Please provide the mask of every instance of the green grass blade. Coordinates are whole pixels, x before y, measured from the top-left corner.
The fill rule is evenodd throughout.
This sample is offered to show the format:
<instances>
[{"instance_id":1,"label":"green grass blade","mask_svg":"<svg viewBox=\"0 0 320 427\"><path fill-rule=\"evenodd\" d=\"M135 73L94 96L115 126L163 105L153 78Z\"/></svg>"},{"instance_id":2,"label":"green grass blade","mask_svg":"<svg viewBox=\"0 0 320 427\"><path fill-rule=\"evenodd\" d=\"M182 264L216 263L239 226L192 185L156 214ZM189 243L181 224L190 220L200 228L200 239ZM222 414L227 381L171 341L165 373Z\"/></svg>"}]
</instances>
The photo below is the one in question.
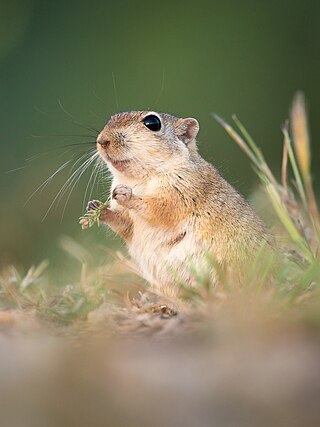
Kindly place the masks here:
<instances>
[{"instance_id":1,"label":"green grass blade","mask_svg":"<svg viewBox=\"0 0 320 427\"><path fill-rule=\"evenodd\" d=\"M307 242L300 234L292 220L286 209L283 205L279 196L273 185L269 183L265 185L266 191L277 214L280 220L284 226L291 238L297 245L307 260L310 261L314 259L312 252Z\"/></svg>"},{"instance_id":2,"label":"green grass blade","mask_svg":"<svg viewBox=\"0 0 320 427\"><path fill-rule=\"evenodd\" d=\"M288 152L289 159L291 164L294 176L296 181L297 187L298 192L304 207L307 211L307 200L301 176L299 169L294 152L292 146L291 140L286 125L282 130L284 135L284 139Z\"/></svg>"},{"instance_id":3,"label":"green grass blade","mask_svg":"<svg viewBox=\"0 0 320 427\"><path fill-rule=\"evenodd\" d=\"M255 155L244 140L243 139L225 120L216 114L213 113L213 116L215 119L226 131L239 146L255 165L259 168L260 163Z\"/></svg>"}]
</instances>

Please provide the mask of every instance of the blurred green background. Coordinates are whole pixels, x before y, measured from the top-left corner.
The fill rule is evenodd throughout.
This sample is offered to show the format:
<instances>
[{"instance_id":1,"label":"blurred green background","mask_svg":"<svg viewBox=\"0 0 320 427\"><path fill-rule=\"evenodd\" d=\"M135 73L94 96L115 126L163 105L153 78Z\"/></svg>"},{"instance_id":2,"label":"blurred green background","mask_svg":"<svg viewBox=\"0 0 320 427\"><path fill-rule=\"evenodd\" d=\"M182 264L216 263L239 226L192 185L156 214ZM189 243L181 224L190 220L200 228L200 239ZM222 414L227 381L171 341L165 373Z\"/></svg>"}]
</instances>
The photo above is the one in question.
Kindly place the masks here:
<instances>
[{"instance_id":1,"label":"blurred green background","mask_svg":"<svg viewBox=\"0 0 320 427\"><path fill-rule=\"evenodd\" d=\"M249 195L257 181L247 160L210 115L214 111L227 118L235 112L250 130L274 168L279 168L282 138L280 128L287 116L293 94L298 88L305 92L309 106L313 149L313 169L316 177L320 154L317 142L320 132L317 118L320 113L320 3L309 0L303 2L296 0L272 2L242 1L197 1L171 2L90 1L0 0L0 74L1 212L1 264L12 262L26 267L49 257L53 266L62 266L64 257L58 243L60 235L68 235L83 243L94 255L99 252L99 242L108 242L113 246L120 242L97 227L82 233L77 220L83 211L83 199L89 175L85 175L73 192L63 213L66 197L42 220L53 199L67 178L67 174L55 177L41 193L36 194L25 207L26 200L43 181L74 154L80 156L85 146L65 147L71 144L94 139L82 138L89 132L72 124L72 120L62 109L59 102L81 123L100 129L112 113L134 109L151 109L168 112L180 116L195 116L200 122L199 144L201 153L218 167L225 177L244 194ZM93 197L98 199L105 188L101 185L94 189Z\"/></svg>"}]
</instances>

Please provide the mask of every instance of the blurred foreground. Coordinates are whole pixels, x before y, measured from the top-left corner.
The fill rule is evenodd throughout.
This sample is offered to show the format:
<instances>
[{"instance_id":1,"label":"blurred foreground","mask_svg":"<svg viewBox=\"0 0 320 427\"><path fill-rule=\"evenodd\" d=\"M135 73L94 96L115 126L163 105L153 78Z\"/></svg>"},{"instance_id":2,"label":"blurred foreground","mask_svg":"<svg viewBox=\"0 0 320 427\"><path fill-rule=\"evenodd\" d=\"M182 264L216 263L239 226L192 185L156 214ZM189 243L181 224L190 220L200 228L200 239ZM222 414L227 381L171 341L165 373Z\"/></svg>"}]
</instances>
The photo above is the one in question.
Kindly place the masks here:
<instances>
[{"instance_id":1,"label":"blurred foreground","mask_svg":"<svg viewBox=\"0 0 320 427\"><path fill-rule=\"evenodd\" d=\"M20 325L10 329L4 328L0 336L0 361L1 427L81 426L213 426L293 426L319 426L320 422L320 349L319 336L300 327L296 328L276 321L258 326L253 322L240 323L223 316L213 324L207 324L207 330L200 333L183 333L177 324L184 321L175 317L161 320L162 326L155 335L129 333L124 340L89 334L81 337L51 335L53 331L27 327L28 319L16 319ZM140 330L148 331L148 320L142 316L138 321ZM171 333L164 333L164 329L171 329Z\"/></svg>"}]
</instances>

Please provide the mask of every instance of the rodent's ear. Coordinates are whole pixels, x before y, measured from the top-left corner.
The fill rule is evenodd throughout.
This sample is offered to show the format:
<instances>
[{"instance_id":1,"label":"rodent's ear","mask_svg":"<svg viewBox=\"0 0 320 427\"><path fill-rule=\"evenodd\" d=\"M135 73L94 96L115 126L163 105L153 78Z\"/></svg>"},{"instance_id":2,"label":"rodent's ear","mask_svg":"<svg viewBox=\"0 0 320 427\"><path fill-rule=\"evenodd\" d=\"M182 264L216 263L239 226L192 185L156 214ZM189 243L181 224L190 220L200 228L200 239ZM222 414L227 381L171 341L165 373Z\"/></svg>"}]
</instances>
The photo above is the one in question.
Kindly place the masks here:
<instances>
[{"instance_id":1,"label":"rodent's ear","mask_svg":"<svg viewBox=\"0 0 320 427\"><path fill-rule=\"evenodd\" d=\"M197 120L193 118L188 118L184 119L179 119L178 123L177 128L176 127L178 137L187 145L191 142L195 140L196 137L199 130L199 124Z\"/></svg>"}]
</instances>

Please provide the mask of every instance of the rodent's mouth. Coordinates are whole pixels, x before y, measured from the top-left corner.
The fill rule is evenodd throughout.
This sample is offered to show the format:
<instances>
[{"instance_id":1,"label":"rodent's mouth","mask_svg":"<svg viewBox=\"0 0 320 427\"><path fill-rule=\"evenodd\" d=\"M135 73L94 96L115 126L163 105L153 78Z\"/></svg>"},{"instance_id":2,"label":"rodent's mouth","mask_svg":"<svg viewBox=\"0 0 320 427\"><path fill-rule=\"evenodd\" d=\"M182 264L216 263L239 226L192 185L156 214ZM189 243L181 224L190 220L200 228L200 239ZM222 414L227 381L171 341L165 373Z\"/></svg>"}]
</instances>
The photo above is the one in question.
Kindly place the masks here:
<instances>
[{"instance_id":1,"label":"rodent's mouth","mask_svg":"<svg viewBox=\"0 0 320 427\"><path fill-rule=\"evenodd\" d=\"M107 164L111 164L112 167L119 171L125 171L128 166L130 162L130 160L128 159L121 160L112 158L105 150L102 153L100 149L99 148L101 147L98 147L98 149L100 156L104 159Z\"/></svg>"},{"instance_id":2,"label":"rodent's mouth","mask_svg":"<svg viewBox=\"0 0 320 427\"><path fill-rule=\"evenodd\" d=\"M125 170L128 165L131 162L128 160L123 160L121 161L109 160L113 167L118 170L121 171Z\"/></svg>"},{"instance_id":3,"label":"rodent's mouth","mask_svg":"<svg viewBox=\"0 0 320 427\"><path fill-rule=\"evenodd\" d=\"M107 163L111 164L112 166L113 167L119 171L123 171L126 169L130 162L130 160L116 160L111 158L107 155L106 157L105 155L105 161L106 159Z\"/></svg>"}]
</instances>

